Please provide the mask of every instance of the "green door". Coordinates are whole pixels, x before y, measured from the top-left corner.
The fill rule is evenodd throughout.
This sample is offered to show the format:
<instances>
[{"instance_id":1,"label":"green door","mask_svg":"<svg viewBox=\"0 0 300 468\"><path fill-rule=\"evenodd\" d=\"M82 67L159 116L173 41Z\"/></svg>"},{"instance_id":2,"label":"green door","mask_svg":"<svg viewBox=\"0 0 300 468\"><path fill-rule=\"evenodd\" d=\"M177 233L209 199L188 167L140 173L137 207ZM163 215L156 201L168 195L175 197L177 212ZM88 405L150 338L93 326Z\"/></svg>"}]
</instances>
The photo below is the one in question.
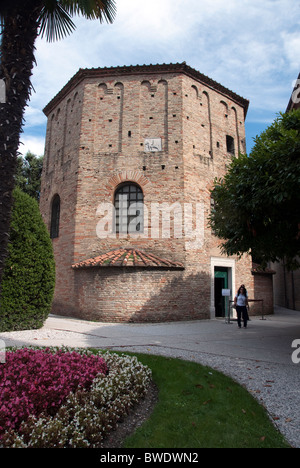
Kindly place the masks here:
<instances>
[{"instance_id":1,"label":"green door","mask_svg":"<svg viewBox=\"0 0 300 468\"><path fill-rule=\"evenodd\" d=\"M215 267L214 279L215 293L215 313L216 317L224 317L228 315L228 303L222 295L222 289L228 289L228 269L224 267Z\"/></svg>"}]
</instances>

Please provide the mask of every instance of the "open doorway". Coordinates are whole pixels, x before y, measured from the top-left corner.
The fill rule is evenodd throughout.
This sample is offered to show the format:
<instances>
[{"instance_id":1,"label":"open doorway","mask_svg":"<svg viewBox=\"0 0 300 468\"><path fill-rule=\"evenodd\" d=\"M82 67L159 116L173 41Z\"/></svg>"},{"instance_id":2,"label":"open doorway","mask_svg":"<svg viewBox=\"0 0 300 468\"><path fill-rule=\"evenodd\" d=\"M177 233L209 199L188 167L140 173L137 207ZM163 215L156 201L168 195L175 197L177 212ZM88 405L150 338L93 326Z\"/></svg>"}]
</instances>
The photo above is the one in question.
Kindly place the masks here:
<instances>
[{"instance_id":1,"label":"open doorway","mask_svg":"<svg viewBox=\"0 0 300 468\"><path fill-rule=\"evenodd\" d=\"M232 300L235 289L235 268L236 270L235 260L231 258L215 257L211 257L211 304L210 308L211 318L220 317L225 317L226 308L226 304ZM232 295L226 300L222 295L222 289L230 289ZM233 315L235 315L235 311L233 310Z\"/></svg>"},{"instance_id":2,"label":"open doorway","mask_svg":"<svg viewBox=\"0 0 300 468\"><path fill-rule=\"evenodd\" d=\"M218 317L224 317L228 315L228 303L222 295L222 289L228 289L229 279L229 272L227 267L215 267L214 276L214 294L215 316Z\"/></svg>"}]
</instances>

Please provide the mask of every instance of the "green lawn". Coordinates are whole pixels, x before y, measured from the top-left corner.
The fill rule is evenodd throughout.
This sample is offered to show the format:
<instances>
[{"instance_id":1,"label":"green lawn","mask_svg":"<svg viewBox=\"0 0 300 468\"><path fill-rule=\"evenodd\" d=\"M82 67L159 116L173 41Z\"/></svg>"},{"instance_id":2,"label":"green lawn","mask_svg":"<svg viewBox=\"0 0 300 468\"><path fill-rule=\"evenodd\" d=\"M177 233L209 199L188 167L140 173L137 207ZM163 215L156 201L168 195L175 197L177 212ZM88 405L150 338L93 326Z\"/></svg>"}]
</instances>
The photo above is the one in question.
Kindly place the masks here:
<instances>
[{"instance_id":1,"label":"green lawn","mask_svg":"<svg viewBox=\"0 0 300 468\"><path fill-rule=\"evenodd\" d=\"M196 363L150 355L135 354L142 363L149 366L153 373L153 379L159 389L159 400L150 418L134 434L125 440L123 448L280 448L289 447L283 436L278 432L271 422L264 408L242 387L226 376L216 371Z\"/></svg>"}]
</instances>

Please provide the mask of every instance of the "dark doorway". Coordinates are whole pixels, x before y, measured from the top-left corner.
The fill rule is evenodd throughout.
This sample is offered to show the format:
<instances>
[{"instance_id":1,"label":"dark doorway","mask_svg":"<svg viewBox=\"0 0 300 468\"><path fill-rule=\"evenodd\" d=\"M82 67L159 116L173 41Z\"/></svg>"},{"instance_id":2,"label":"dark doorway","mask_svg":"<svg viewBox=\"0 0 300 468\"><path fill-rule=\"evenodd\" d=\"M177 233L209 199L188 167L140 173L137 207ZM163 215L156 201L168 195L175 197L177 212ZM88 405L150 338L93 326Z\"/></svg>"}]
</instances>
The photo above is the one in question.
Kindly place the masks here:
<instances>
[{"instance_id":1,"label":"dark doorway","mask_svg":"<svg viewBox=\"0 0 300 468\"><path fill-rule=\"evenodd\" d=\"M214 283L215 315L217 317L226 317L226 310L227 304L224 297L222 295L222 289L228 289L228 268L224 267L215 267L214 279Z\"/></svg>"}]
</instances>

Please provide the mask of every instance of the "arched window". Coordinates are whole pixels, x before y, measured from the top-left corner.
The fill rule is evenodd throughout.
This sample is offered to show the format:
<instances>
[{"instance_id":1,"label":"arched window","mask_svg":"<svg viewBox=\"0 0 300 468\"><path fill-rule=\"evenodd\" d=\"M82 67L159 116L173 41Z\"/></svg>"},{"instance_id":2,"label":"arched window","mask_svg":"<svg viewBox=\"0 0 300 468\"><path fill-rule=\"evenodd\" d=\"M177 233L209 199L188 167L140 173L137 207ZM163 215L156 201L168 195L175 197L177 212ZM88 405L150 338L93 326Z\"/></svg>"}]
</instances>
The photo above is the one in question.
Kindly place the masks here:
<instances>
[{"instance_id":1,"label":"arched window","mask_svg":"<svg viewBox=\"0 0 300 468\"><path fill-rule=\"evenodd\" d=\"M118 187L115 193L114 201L115 211L115 232L118 233L127 234L142 233L144 230L144 220L143 197L143 193L141 189L137 184L131 183L125 183Z\"/></svg>"},{"instance_id":2,"label":"arched window","mask_svg":"<svg viewBox=\"0 0 300 468\"><path fill-rule=\"evenodd\" d=\"M53 240L53 238L57 238L59 236L59 232L60 212L60 199L59 195L55 195L52 202L51 217L50 236Z\"/></svg>"}]
</instances>

